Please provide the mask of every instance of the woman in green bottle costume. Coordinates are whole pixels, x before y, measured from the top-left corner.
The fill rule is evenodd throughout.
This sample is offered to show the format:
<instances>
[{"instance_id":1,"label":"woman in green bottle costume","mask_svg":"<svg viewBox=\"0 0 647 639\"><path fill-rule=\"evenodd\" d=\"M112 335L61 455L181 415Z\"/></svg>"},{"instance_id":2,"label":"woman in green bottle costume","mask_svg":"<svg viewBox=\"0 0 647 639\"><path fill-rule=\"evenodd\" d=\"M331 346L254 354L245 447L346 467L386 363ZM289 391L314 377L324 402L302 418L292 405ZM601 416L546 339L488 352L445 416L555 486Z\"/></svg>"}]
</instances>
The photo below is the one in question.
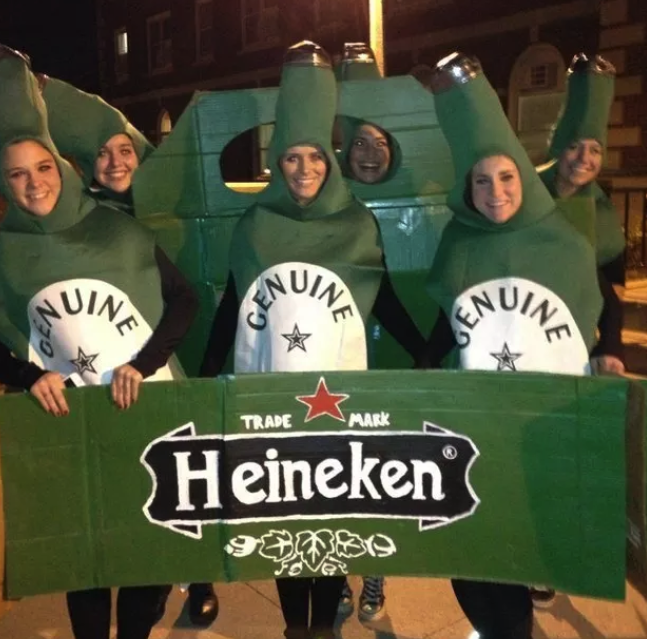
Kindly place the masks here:
<instances>
[{"instance_id":1,"label":"woman in green bottle costume","mask_svg":"<svg viewBox=\"0 0 647 639\"><path fill-rule=\"evenodd\" d=\"M592 234L599 272L600 284L604 297L604 307L599 327L603 343L596 348L594 366L600 372L622 374L624 370L621 334L622 324L622 306L611 284L624 284L624 235L616 209L596 181L601 170L606 152L607 125L614 94L615 68L601 56L591 58L579 53L573 59L567 74L567 94L565 104L552 136L548 153L549 162L539 169L540 177L561 208L568 209L570 202L581 197L593 198L595 209ZM578 220L571 215L571 220L578 227Z\"/></svg>"},{"instance_id":2,"label":"woman in green bottle costume","mask_svg":"<svg viewBox=\"0 0 647 639\"><path fill-rule=\"evenodd\" d=\"M428 290L442 309L428 342L428 359L436 368L452 348L458 347L458 368L508 372L529 371L583 375L589 371L589 354L594 342L601 301L592 246L561 215L509 125L498 98L476 60L456 53L438 63L434 70L432 86L439 122L451 148L457 182L447 198L454 215L444 232L428 280ZM488 583L455 578L453 585L458 601L482 639L532 639L532 603L528 586Z\"/></svg>"},{"instance_id":3,"label":"woman in green bottle costume","mask_svg":"<svg viewBox=\"0 0 647 639\"><path fill-rule=\"evenodd\" d=\"M142 380L173 380L184 376L172 353L190 326L197 309L197 299L187 282L155 244L151 233L128 216L106 208L84 194L82 184L73 168L60 157L47 128L46 110L39 89L26 59L9 49L0 46L0 156L1 168L0 191L9 203L7 213L0 227L0 381L29 391L48 412L61 417L70 412L65 397L65 378L74 379L74 385L110 384L113 401L124 410L137 400ZM146 639L159 614L159 606L169 588L161 585L120 588L118 602L118 639ZM68 611L76 639L108 639L110 628L111 589L67 592Z\"/></svg>"},{"instance_id":4,"label":"woman in green bottle costume","mask_svg":"<svg viewBox=\"0 0 647 639\"><path fill-rule=\"evenodd\" d=\"M41 75L39 80L49 116L49 128L53 139L62 154L72 158L80 167L85 187L90 197L134 216L132 188L132 180L137 169L155 149L121 112L97 96L86 93L60 80ZM189 589L189 617L195 625L207 626L214 622L219 612L218 600L212 584L190 584Z\"/></svg>"},{"instance_id":5,"label":"woman in green bottle costume","mask_svg":"<svg viewBox=\"0 0 647 639\"><path fill-rule=\"evenodd\" d=\"M233 346L235 373L365 370L367 366L366 322L371 312L412 356L424 351L424 340L398 300L387 275L378 224L372 213L349 193L332 150L332 132L336 110L336 82L327 54L314 43L305 42L290 48L285 59L276 111L276 125L270 148L271 181L254 205L245 212L235 228L230 249L230 271L226 291L216 314L201 371L202 376L219 375L230 350ZM277 587L286 624L285 636L289 639L326 639L334 637L333 626L344 582L344 575L328 577L277 579Z\"/></svg>"},{"instance_id":6,"label":"woman in green bottle costume","mask_svg":"<svg viewBox=\"0 0 647 639\"><path fill-rule=\"evenodd\" d=\"M61 154L74 160L81 170L83 183L93 198L133 215L133 206L131 185L135 171L154 149L146 139L127 119L122 113L97 96L86 93L60 80L39 74L39 80L48 113L50 134Z\"/></svg>"}]
</instances>

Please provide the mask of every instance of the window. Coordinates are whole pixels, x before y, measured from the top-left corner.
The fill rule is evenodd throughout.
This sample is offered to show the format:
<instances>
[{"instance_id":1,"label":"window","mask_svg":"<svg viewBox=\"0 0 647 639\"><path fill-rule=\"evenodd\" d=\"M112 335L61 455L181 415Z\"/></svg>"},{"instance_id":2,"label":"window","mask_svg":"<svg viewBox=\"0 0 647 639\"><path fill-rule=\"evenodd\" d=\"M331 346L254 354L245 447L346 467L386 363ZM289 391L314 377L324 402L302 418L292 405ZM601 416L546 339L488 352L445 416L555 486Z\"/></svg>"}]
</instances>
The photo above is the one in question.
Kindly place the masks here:
<instances>
[{"instance_id":1,"label":"window","mask_svg":"<svg viewBox=\"0 0 647 639\"><path fill-rule=\"evenodd\" d=\"M268 152L274 129L274 123L259 125L257 130L258 152L257 160L258 164L257 176L260 178L268 179L269 175Z\"/></svg>"},{"instance_id":2,"label":"window","mask_svg":"<svg viewBox=\"0 0 647 639\"><path fill-rule=\"evenodd\" d=\"M171 133L172 129L172 121L169 113L166 109L162 109L159 115L158 120L158 139L159 143L163 142L166 137Z\"/></svg>"},{"instance_id":3,"label":"window","mask_svg":"<svg viewBox=\"0 0 647 639\"><path fill-rule=\"evenodd\" d=\"M114 60L116 81L119 82L126 80L128 76L128 34L125 28L115 30L114 39L114 52L115 56Z\"/></svg>"},{"instance_id":4,"label":"window","mask_svg":"<svg viewBox=\"0 0 647 639\"><path fill-rule=\"evenodd\" d=\"M525 88L530 89L551 89L557 84L557 63L551 63L549 64L544 64L534 65L529 67L529 76Z\"/></svg>"},{"instance_id":5,"label":"window","mask_svg":"<svg viewBox=\"0 0 647 639\"><path fill-rule=\"evenodd\" d=\"M196 0L196 60L211 60L213 56L213 4L212 0Z\"/></svg>"},{"instance_id":6,"label":"window","mask_svg":"<svg viewBox=\"0 0 647 639\"><path fill-rule=\"evenodd\" d=\"M280 43L278 25L278 0L242 0L242 21L243 43L243 47L257 47L269 46Z\"/></svg>"},{"instance_id":7,"label":"window","mask_svg":"<svg viewBox=\"0 0 647 639\"><path fill-rule=\"evenodd\" d=\"M149 73L153 74L172 70L172 54L171 21L170 12L167 12L154 16L148 19L147 27L148 39Z\"/></svg>"}]
</instances>

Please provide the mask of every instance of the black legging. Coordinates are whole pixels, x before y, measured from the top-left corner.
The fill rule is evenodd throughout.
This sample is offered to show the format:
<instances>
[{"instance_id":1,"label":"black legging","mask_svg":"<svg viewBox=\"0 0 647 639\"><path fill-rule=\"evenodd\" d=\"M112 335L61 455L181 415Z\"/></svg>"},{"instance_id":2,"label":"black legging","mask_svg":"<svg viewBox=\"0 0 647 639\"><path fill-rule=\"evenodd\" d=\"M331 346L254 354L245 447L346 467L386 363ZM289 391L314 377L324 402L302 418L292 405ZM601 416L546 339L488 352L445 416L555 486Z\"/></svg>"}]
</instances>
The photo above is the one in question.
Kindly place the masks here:
<instances>
[{"instance_id":1,"label":"black legging","mask_svg":"<svg viewBox=\"0 0 647 639\"><path fill-rule=\"evenodd\" d=\"M452 580L452 587L460 605L471 624L479 634L479 639L532 639L533 613L533 607L529 588L525 586L463 580Z\"/></svg>"},{"instance_id":2,"label":"black legging","mask_svg":"<svg viewBox=\"0 0 647 639\"><path fill-rule=\"evenodd\" d=\"M157 620L160 607L171 590L171 586L137 586L135 587L121 587L118 592L117 605L117 639L147 639L153 626ZM107 588L97 589L67 592L67 602L69 615L75 639L110 639L111 590Z\"/></svg>"},{"instance_id":3,"label":"black legging","mask_svg":"<svg viewBox=\"0 0 647 639\"><path fill-rule=\"evenodd\" d=\"M304 639L309 636L308 629L318 637L334 637L333 629L339 602L345 581L345 577L323 577L319 578L288 578L276 579L276 583L286 627L285 634L286 639ZM310 601L312 608L310 616Z\"/></svg>"}]
</instances>

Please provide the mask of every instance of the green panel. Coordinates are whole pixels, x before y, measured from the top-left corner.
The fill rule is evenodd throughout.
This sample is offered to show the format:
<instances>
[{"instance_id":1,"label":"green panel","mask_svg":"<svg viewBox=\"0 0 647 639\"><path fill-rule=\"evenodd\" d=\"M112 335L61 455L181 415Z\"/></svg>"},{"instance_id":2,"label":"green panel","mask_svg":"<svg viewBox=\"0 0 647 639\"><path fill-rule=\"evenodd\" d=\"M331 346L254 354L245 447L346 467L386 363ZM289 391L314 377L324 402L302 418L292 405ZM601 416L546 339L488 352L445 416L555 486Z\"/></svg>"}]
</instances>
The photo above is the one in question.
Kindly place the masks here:
<instances>
[{"instance_id":1,"label":"green panel","mask_svg":"<svg viewBox=\"0 0 647 639\"><path fill-rule=\"evenodd\" d=\"M229 212L228 215L215 218L204 219L202 228L204 252L202 257L205 265L205 280L214 283L219 286L225 286L229 271L229 248L233 231L244 210Z\"/></svg>"},{"instance_id":2,"label":"green panel","mask_svg":"<svg viewBox=\"0 0 647 639\"><path fill-rule=\"evenodd\" d=\"M224 184L220 169L220 157L227 144L240 134L261 124L273 122L275 105L278 89L264 89L230 91L201 94L195 105L197 130L203 155L202 176L205 192L205 206L203 214L212 217L228 215L231 209L245 209L255 202L255 195L235 192Z\"/></svg>"},{"instance_id":3,"label":"green panel","mask_svg":"<svg viewBox=\"0 0 647 639\"><path fill-rule=\"evenodd\" d=\"M304 421L309 408L295 398L314 396L320 375L315 373L258 375L144 385L139 402L125 413L110 404L106 387L70 390L71 417L55 420L44 415L29 396L0 397L3 435L3 477L6 493L8 589L12 596L120 584L266 579L282 568L292 574L364 574L454 576L551 585L570 593L620 599L624 597L625 557L625 415L636 417L645 394L633 392L627 413L627 380L469 372L329 373L325 377L329 392L348 395L338 404L339 420L327 414ZM316 492L314 501L305 500L288 516L295 503L261 497L262 507L242 504L240 483L230 483L230 474L243 463L272 459L269 449L291 446L296 458L317 465L348 449L353 445L385 447L377 466L393 459L436 461L440 473L434 486L440 491L434 498L427 483L423 501L388 499L381 474L365 471L380 491L375 499L360 480L361 502L344 497L334 508ZM226 437L221 453L219 496L231 523L203 523L196 538L163 525L147 520L143 512L154 503L152 490L164 486L176 506L180 495L173 473L176 446L203 446ZM284 555L278 563L260 552L272 544L316 532L320 541L333 534L359 539L362 553L345 557L333 547L320 567L309 568L296 554ZM407 519L410 508L451 508L466 475L479 502L474 511L434 529L420 530L419 514ZM150 463L162 446L171 462L154 483L140 456ZM40 448L47 449L48 463L17 464ZM475 458L446 443L471 440L480 454ZM344 467L351 485L370 455ZM425 421L444 429L440 443L422 429ZM199 481L191 487L191 508L203 506ZM360 425L358 415L381 415L382 426ZM195 434L173 439L172 432L192 421ZM290 428L269 428L268 415L290 420ZM199 447L191 458L191 469L201 468ZM318 498L325 511L307 518ZM416 443L398 444L400 436L414 437ZM368 504L377 515L359 514ZM79 453L71 462L70 446ZM71 493L78 505L67 505Z\"/></svg>"},{"instance_id":4,"label":"green panel","mask_svg":"<svg viewBox=\"0 0 647 639\"><path fill-rule=\"evenodd\" d=\"M195 115L195 103L198 96L194 96L175 126L172 132L138 169L133 180L133 193L136 214L139 219L145 219L152 215L167 214L182 218L202 217L205 210L204 188L202 182L202 163L200 139L196 134Z\"/></svg>"},{"instance_id":5,"label":"green panel","mask_svg":"<svg viewBox=\"0 0 647 639\"><path fill-rule=\"evenodd\" d=\"M165 252L171 260L192 283L204 279L204 252L203 243L202 220L194 219L183 219L162 214L156 214L145 219L146 225L154 231L157 243Z\"/></svg>"},{"instance_id":6,"label":"green panel","mask_svg":"<svg viewBox=\"0 0 647 639\"><path fill-rule=\"evenodd\" d=\"M628 579L647 598L647 477L645 463L647 456L647 411L646 398L647 380L632 384L630 391L631 399L628 409L626 438L628 491L627 498L627 557Z\"/></svg>"},{"instance_id":7,"label":"green panel","mask_svg":"<svg viewBox=\"0 0 647 639\"><path fill-rule=\"evenodd\" d=\"M206 349L217 307L224 290L210 283L198 282L193 284L199 299L198 313L190 329L177 350L177 354L188 377L197 377Z\"/></svg>"}]
</instances>

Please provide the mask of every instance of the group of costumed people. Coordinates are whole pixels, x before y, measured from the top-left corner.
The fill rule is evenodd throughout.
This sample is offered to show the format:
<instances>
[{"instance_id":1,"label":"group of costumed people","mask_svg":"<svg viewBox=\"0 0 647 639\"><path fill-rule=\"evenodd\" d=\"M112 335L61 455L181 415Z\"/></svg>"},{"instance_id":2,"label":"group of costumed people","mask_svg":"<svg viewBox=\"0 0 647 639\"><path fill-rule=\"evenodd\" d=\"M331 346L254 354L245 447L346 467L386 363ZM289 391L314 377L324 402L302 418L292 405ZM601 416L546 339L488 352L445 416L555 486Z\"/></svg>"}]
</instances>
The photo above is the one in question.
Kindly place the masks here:
<instances>
[{"instance_id":1,"label":"group of costumed people","mask_svg":"<svg viewBox=\"0 0 647 639\"><path fill-rule=\"evenodd\" d=\"M374 184L389 178L392 152L388 133L364 122L342 123L342 154L333 147L338 82L327 53L311 42L289 48L282 71L274 131L269 152L270 182L238 222L233 235L226 289L215 315L200 374L210 378L221 373L232 348L235 374L368 369L366 323L372 313L421 367L579 374L623 372L620 306L612 285L623 272L623 235L615 210L595 182L604 158L607 120L613 92L613 70L598 58L578 57L569 71L567 102L551 142L549 164L539 175L507 121L500 102L476 59L456 53L436 64L431 83L438 120L452 152L456 180L447 201L453 215L442 236L426 289L442 310L427 340L399 301L390 280L379 226L373 213L349 191L347 177ZM0 382L29 391L49 414L67 415L66 384L109 384L114 402L125 411L139 398L141 381L172 380L184 376L174 353L197 312L197 298L191 286L136 219L131 192L131 177L153 148L118 111L58 80L35 77L25 56L4 47L0 52L0 189L8 207L0 228ZM533 618L530 586L455 579L452 583L460 605L482 639L531 639ZM343 576L276 579L288 639L331 639L339 606L352 598ZM117 599L118 639L145 639L161 616L171 586L120 587ZM69 614L75 639L109 639L111 606L109 588L67 593ZM335 284L341 296L336 313L322 312L326 296L258 296L267 280L287 281L304 290L307 276L311 287ZM211 584L191 584L188 608L195 623L210 623L218 613L218 600ZM381 577L365 577L369 618L384 606ZM308 357L301 348L286 349L284 336L308 322ZM573 203L583 198L596 204L590 218L580 229ZM88 345L98 331L109 349L97 356ZM61 156L72 157L81 175Z\"/></svg>"}]
</instances>

